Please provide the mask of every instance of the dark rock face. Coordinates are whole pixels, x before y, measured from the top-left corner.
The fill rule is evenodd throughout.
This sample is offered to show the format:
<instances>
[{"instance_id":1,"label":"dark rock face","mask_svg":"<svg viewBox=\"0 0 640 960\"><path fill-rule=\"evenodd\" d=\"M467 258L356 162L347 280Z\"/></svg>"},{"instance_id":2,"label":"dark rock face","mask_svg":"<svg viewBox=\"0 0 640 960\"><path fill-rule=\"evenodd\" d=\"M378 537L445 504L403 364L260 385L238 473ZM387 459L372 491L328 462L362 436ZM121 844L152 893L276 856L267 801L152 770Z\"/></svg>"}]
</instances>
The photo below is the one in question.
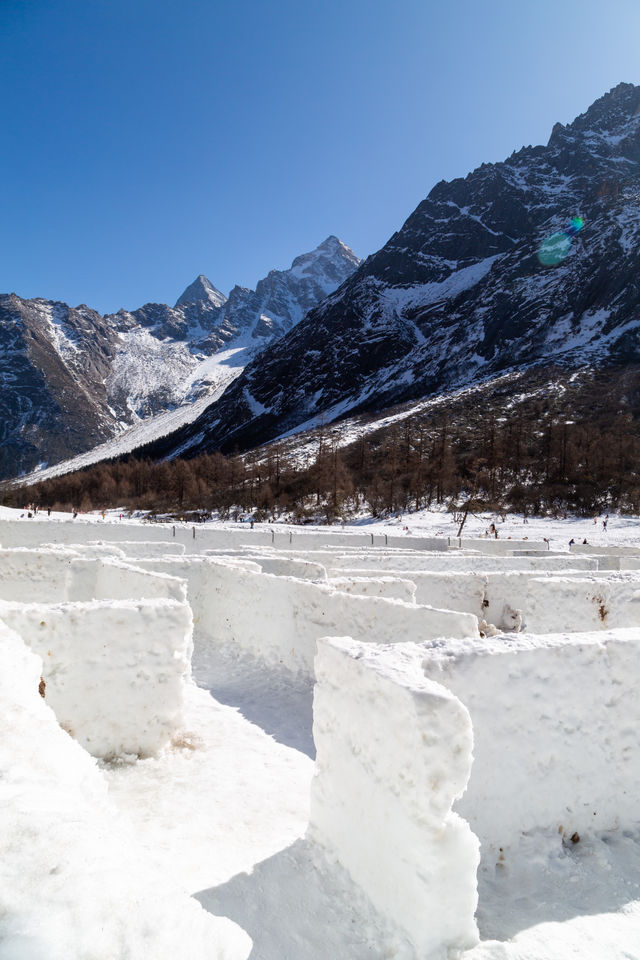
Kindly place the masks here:
<instances>
[{"instance_id":1,"label":"dark rock face","mask_svg":"<svg viewBox=\"0 0 640 960\"><path fill-rule=\"evenodd\" d=\"M356 269L360 262L351 250L332 236L315 250L296 259L288 271L272 271L252 290L235 287L228 300L201 274L172 306L150 303L132 312L122 310L104 317L84 306L74 307L41 299L25 300L13 294L0 296L0 477L14 477L42 463L53 464L98 445L134 422L208 394L225 382L265 345L292 328L305 314ZM216 363L216 354L223 348L235 348L234 372Z\"/></svg>"},{"instance_id":2,"label":"dark rock face","mask_svg":"<svg viewBox=\"0 0 640 960\"><path fill-rule=\"evenodd\" d=\"M36 462L63 459L80 447L96 444L110 436L113 416L108 406L105 381L113 356L111 331L101 316L83 306L73 309L64 304L41 300L23 300L14 294L0 298L0 476L14 475L32 467Z\"/></svg>"},{"instance_id":3,"label":"dark rock face","mask_svg":"<svg viewBox=\"0 0 640 960\"><path fill-rule=\"evenodd\" d=\"M288 334L267 348L199 419L158 446L163 453L245 448L323 416L329 420L350 411L379 410L397 402L435 394L533 364L560 363L564 368L640 361L640 87L620 83L568 126L555 125L547 146L522 148L503 163L485 164L463 179L438 183L394 236ZM551 250L563 253L548 264L549 237L555 235Z\"/></svg>"}]
</instances>

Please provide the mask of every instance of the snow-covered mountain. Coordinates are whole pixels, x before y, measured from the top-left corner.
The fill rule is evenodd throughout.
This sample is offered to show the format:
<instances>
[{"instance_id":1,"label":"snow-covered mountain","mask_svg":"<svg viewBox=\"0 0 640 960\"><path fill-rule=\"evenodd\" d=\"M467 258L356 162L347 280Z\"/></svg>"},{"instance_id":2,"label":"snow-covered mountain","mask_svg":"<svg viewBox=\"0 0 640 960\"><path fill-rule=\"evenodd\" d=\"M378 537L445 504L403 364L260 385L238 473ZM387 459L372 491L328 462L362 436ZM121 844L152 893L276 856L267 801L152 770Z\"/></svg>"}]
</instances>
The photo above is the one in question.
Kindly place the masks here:
<instances>
[{"instance_id":1,"label":"snow-covered mountain","mask_svg":"<svg viewBox=\"0 0 640 960\"><path fill-rule=\"evenodd\" d=\"M26 301L15 294L0 295L0 475L12 477L45 463L55 463L115 438L121 438L118 450L130 449L158 434L158 428L148 420L160 414L161 433L181 425L201 412L204 398L215 399L265 345L289 331L314 306L353 272L360 262L356 255L333 235L311 252L296 258L289 270L272 270L254 290L234 286L228 299L202 275L190 284L174 305L149 303L138 309L103 316L83 305L77 308L39 298Z\"/></svg>"},{"instance_id":2,"label":"snow-covered mountain","mask_svg":"<svg viewBox=\"0 0 640 960\"><path fill-rule=\"evenodd\" d=\"M389 242L282 338L268 347L203 415L150 452L170 454L248 447L323 417L326 422L348 412L385 409L394 403L429 396L535 364L556 363L569 368L640 361L640 87L620 83L568 126L556 124L547 145L523 148L501 163L484 164L463 179L438 183Z\"/></svg>"}]
</instances>

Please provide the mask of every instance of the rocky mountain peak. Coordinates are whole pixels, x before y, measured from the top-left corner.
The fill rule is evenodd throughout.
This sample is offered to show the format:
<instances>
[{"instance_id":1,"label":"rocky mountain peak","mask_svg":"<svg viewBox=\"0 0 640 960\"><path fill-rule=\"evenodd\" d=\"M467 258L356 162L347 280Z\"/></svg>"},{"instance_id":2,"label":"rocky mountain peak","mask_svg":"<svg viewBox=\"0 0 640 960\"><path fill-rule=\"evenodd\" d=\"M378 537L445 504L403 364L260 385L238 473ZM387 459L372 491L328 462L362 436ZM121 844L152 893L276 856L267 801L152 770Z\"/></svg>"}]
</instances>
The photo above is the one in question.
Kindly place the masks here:
<instances>
[{"instance_id":1,"label":"rocky mountain peak","mask_svg":"<svg viewBox=\"0 0 640 960\"><path fill-rule=\"evenodd\" d=\"M234 286L228 299L201 273L180 296L175 306L149 302L134 310L123 310L103 316L83 304L75 307L41 298L26 300L15 294L0 294L0 409L0 478L33 469L38 464L58 462L118 436L127 424L135 435L139 419L143 437L147 437L147 419L178 410L178 423L188 422L196 416L197 401L220 392L265 345L284 335L328 294L336 290L356 268L360 260L333 235L300 260L300 270L274 270L258 282L255 290ZM130 438L124 442L131 450L137 442Z\"/></svg>"},{"instance_id":2,"label":"rocky mountain peak","mask_svg":"<svg viewBox=\"0 0 640 960\"><path fill-rule=\"evenodd\" d=\"M566 369L640 362L637 282L640 252L640 87L620 83L569 124L555 124L548 146L525 147L501 163L483 164L465 177L438 183L381 250L372 255L280 339L271 342L228 389L200 418L162 447L163 457L172 451L245 448L288 431L324 413L328 420L347 411L383 410L392 404L431 396L499 376L527 365L561 364ZM310 266L341 243L331 236L313 252L297 258L290 272L296 279L316 277Z\"/></svg>"},{"instance_id":3,"label":"rocky mountain peak","mask_svg":"<svg viewBox=\"0 0 640 960\"><path fill-rule=\"evenodd\" d=\"M319 266L324 266L330 261L335 265L344 264L354 269L362 262L351 249L334 235L330 235L312 251L301 255L295 258L291 266L291 271L295 273L307 273L312 272Z\"/></svg>"},{"instance_id":4,"label":"rocky mountain peak","mask_svg":"<svg viewBox=\"0 0 640 960\"><path fill-rule=\"evenodd\" d=\"M213 307L220 307L225 303L227 299L224 294L214 287L205 275L200 274L185 290L176 302L175 308L203 301L210 303Z\"/></svg>"},{"instance_id":5,"label":"rocky mountain peak","mask_svg":"<svg viewBox=\"0 0 640 960\"><path fill-rule=\"evenodd\" d=\"M562 145L571 140L580 141L593 150L605 145L609 148L616 148L631 137L637 140L640 129L640 87L629 83L620 83L594 102L586 111L569 124L555 123L548 143L549 147Z\"/></svg>"}]
</instances>

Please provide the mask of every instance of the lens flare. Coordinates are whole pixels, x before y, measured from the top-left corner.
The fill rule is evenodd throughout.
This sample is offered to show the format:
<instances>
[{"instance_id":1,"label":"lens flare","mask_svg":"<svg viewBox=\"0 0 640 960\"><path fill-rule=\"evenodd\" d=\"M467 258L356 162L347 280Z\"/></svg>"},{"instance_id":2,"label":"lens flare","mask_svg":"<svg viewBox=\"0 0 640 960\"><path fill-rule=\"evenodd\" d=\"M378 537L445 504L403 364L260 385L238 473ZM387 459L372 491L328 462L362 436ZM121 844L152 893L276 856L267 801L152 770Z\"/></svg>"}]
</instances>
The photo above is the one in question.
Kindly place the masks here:
<instances>
[{"instance_id":1,"label":"lens flare","mask_svg":"<svg viewBox=\"0 0 640 960\"><path fill-rule=\"evenodd\" d=\"M574 217L570 222L565 232L569 237L575 236L582 228L584 225L584 219L580 217Z\"/></svg>"},{"instance_id":2,"label":"lens flare","mask_svg":"<svg viewBox=\"0 0 640 960\"><path fill-rule=\"evenodd\" d=\"M538 251L538 259L543 266L553 266L557 265L563 261L569 252L572 238L584 227L584 218L575 215L570 221L568 225L564 231L556 232L544 240Z\"/></svg>"},{"instance_id":3,"label":"lens flare","mask_svg":"<svg viewBox=\"0 0 640 960\"><path fill-rule=\"evenodd\" d=\"M564 232L558 232L545 239L541 245L538 252L538 258L541 264L545 266L551 266L559 264L568 254L571 244L571 238Z\"/></svg>"}]
</instances>

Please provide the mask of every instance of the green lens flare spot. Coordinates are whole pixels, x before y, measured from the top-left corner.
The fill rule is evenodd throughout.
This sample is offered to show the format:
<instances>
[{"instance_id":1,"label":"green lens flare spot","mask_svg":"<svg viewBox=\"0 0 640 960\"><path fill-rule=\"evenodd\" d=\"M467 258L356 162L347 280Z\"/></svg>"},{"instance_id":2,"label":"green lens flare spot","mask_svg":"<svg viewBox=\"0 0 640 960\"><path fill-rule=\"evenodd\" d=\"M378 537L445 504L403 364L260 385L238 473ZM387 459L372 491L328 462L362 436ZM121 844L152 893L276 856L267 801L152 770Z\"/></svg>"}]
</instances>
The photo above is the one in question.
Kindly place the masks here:
<instances>
[{"instance_id":1,"label":"green lens flare spot","mask_svg":"<svg viewBox=\"0 0 640 960\"><path fill-rule=\"evenodd\" d=\"M553 234L544 240L538 251L538 258L541 264L545 266L553 266L559 264L567 255L571 246L571 239L566 232L559 232Z\"/></svg>"}]
</instances>

